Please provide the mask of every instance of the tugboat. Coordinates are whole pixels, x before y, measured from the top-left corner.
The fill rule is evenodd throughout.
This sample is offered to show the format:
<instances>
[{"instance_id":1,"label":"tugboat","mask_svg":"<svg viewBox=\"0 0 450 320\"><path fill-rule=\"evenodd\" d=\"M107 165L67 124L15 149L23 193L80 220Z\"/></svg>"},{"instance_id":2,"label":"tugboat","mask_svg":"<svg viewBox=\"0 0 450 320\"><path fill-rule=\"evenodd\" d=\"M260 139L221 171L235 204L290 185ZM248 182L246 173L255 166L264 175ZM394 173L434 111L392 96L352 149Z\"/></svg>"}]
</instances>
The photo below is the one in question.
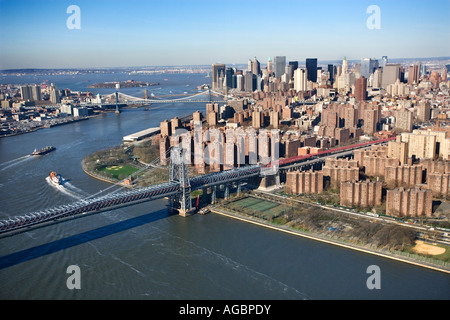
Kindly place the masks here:
<instances>
[{"instance_id":1,"label":"tugboat","mask_svg":"<svg viewBox=\"0 0 450 320\"><path fill-rule=\"evenodd\" d=\"M46 147L45 147L40 150L35 149L33 153L30 155L43 155L50 152L55 150L56 148L52 146L48 146Z\"/></svg>"},{"instance_id":2,"label":"tugboat","mask_svg":"<svg viewBox=\"0 0 450 320\"><path fill-rule=\"evenodd\" d=\"M51 171L53 172L50 172L49 177L51 182L56 185L60 185L61 183L61 179L59 175L55 172Z\"/></svg>"}]
</instances>

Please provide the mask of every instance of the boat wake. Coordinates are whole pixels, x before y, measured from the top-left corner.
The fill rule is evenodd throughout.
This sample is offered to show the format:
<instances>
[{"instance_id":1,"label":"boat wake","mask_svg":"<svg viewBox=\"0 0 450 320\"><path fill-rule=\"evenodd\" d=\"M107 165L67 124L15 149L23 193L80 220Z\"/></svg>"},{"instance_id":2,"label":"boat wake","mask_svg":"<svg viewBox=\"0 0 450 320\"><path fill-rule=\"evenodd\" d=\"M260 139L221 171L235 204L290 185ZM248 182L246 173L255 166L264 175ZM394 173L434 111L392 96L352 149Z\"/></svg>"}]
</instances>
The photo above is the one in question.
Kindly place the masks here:
<instances>
[{"instance_id":1,"label":"boat wake","mask_svg":"<svg viewBox=\"0 0 450 320\"><path fill-rule=\"evenodd\" d=\"M44 179L46 179L47 183L53 187L57 190L69 196L78 200L80 200L84 198L82 195L76 192L65 187L65 183L64 182L61 184L57 185L51 182L51 178L48 176Z\"/></svg>"},{"instance_id":2,"label":"boat wake","mask_svg":"<svg viewBox=\"0 0 450 320\"><path fill-rule=\"evenodd\" d=\"M0 171L3 171L7 169L22 163L33 158L33 156L31 155L27 155L11 160L0 164Z\"/></svg>"},{"instance_id":3,"label":"boat wake","mask_svg":"<svg viewBox=\"0 0 450 320\"><path fill-rule=\"evenodd\" d=\"M73 191L80 195L80 196L85 197L89 196L89 194L81 189L75 186L68 181L63 179L62 180L62 186L66 188L71 190L69 191Z\"/></svg>"}]
</instances>

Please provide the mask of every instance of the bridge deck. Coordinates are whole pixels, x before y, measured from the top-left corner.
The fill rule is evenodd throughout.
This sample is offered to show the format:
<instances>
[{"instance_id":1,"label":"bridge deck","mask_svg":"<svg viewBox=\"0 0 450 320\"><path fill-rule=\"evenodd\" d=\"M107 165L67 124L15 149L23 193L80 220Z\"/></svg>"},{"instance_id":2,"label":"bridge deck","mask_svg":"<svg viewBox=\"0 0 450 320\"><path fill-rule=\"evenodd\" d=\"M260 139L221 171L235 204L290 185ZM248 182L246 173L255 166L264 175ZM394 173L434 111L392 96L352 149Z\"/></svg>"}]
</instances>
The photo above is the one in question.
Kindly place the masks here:
<instances>
[{"instance_id":1,"label":"bridge deck","mask_svg":"<svg viewBox=\"0 0 450 320\"><path fill-rule=\"evenodd\" d=\"M149 201L181 193L184 187L177 182L168 182L161 184L119 192L114 192L107 195L90 199L89 198L72 203L30 213L20 216L14 216L0 221L0 236L7 235L29 230L30 228L52 223L66 219L82 216L91 213L109 210L122 206L131 205L145 201ZM190 178L190 186L192 190L204 187L217 185L245 179L262 174L265 169L270 168L270 166L254 165L197 176ZM393 139L391 138L366 143L333 149L320 154L313 154L303 158L296 157L289 159L282 165L283 169L287 169L297 166L296 162L304 163L318 161L323 161L324 157L334 156L351 153L356 148L364 148L372 144L385 142Z\"/></svg>"}]
</instances>

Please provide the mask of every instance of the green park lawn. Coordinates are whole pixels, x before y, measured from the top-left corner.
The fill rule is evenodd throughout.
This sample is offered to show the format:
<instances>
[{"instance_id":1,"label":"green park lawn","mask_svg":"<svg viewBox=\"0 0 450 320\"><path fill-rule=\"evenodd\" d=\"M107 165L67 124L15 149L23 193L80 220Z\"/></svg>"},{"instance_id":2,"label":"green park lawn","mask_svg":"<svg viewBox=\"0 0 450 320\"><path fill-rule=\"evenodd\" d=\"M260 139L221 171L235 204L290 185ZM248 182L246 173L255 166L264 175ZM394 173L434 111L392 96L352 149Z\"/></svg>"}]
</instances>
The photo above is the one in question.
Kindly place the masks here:
<instances>
[{"instance_id":1,"label":"green park lawn","mask_svg":"<svg viewBox=\"0 0 450 320\"><path fill-rule=\"evenodd\" d=\"M113 178L118 179L123 179L138 171L138 169L134 167L128 166L124 165L126 166L111 166L105 167L99 170L111 174Z\"/></svg>"}]
</instances>

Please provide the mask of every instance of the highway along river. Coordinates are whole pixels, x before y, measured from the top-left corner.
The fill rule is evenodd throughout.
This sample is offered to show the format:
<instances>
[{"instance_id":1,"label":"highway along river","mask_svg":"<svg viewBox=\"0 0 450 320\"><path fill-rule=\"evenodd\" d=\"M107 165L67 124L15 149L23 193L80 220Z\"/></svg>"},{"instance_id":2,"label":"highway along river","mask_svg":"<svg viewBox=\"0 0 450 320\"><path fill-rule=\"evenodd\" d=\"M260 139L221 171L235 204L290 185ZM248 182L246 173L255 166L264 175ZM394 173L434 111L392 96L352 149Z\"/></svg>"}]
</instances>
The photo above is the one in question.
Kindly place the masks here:
<instances>
[{"instance_id":1,"label":"highway along river","mask_svg":"<svg viewBox=\"0 0 450 320\"><path fill-rule=\"evenodd\" d=\"M298 299L450 299L450 278L448 274L322 243L250 224L215 214L195 215L185 218L167 213L165 200L157 200L44 227L0 240L0 299ZM75 123L37 131L32 133L0 139L0 219L71 202L108 188L109 184L91 178L82 171L80 163L83 157L97 150L120 144L123 136L151 127L158 126L160 121L199 110L204 111L205 106L190 104L177 104L152 108L124 110L119 116L111 113ZM80 271L81 289L70 290L67 285L67 267L77 265ZM381 289L368 289L368 266L379 266ZM51 171L55 171L70 181L61 188L56 188L45 179ZM28 157L33 149L53 144L56 150L42 157ZM187 82L193 86L203 84L204 78L173 75L178 82Z\"/></svg>"}]
</instances>

